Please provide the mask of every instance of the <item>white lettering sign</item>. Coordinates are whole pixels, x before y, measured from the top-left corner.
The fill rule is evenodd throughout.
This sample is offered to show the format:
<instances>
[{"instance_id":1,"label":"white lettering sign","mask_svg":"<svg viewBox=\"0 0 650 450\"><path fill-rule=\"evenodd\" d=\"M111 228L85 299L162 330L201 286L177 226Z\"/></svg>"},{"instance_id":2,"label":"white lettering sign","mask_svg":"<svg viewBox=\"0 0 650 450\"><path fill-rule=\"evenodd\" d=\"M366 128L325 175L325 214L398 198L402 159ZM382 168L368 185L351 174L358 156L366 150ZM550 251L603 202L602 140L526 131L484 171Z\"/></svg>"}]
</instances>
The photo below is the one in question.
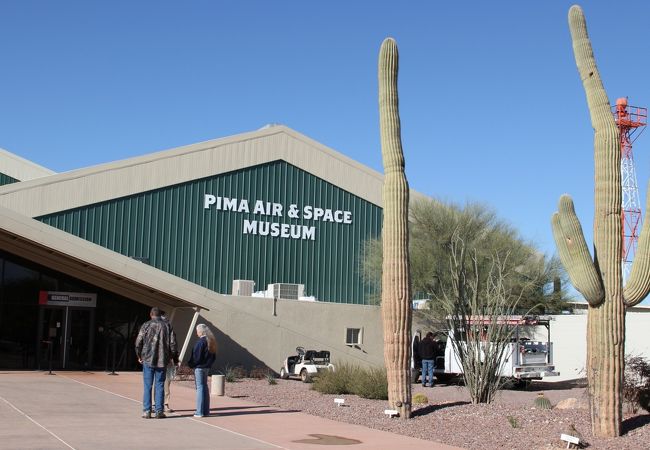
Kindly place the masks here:
<instances>
[{"instance_id":1,"label":"white lettering sign","mask_svg":"<svg viewBox=\"0 0 650 450\"><path fill-rule=\"evenodd\" d=\"M300 209L297 204L290 204L286 209L284 204L259 200L250 203L248 199L241 199L204 194L203 205L204 209L210 209L221 211L243 213L251 213L250 205L252 205L252 214L260 216L281 217L286 217L290 219L300 219L349 225L353 222L351 211L322 208L311 205L306 205ZM242 233L246 234L276 237L288 239L315 240L316 236L316 227L307 225L283 223L244 219Z\"/></svg>"},{"instance_id":2,"label":"white lettering sign","mask_svg":"<svg viewBox=\"0 0 650 450\"><path fill-rule=\"evenodd\" d=\"M244 219L243 224L243 234L247 234L295 239L315 240L315 227L295 224L288 224L272 223L264 221L260 221Z\"/></svg>"},{"instance_id":3,"label":"white lettering sign","mask_svg":"<svg viewBox=\"0 0 650 450\"><path fill-rule=\"evenodd\" d=\"M97 299L97 294L93 293L57 292L59 291L39 291L39 305L57 305L77 307L96 307Z\"/></svg>"}]
</instances>

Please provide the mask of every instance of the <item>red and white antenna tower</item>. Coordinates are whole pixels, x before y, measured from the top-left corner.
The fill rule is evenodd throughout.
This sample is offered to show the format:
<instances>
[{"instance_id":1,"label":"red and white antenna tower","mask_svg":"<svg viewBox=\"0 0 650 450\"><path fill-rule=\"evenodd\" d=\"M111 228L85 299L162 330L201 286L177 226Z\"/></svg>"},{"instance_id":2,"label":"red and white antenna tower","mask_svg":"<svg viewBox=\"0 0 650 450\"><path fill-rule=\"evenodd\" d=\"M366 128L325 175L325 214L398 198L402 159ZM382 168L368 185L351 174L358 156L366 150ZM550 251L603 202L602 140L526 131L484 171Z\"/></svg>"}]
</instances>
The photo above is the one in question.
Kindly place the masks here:
<instances>
[{"instance_id":1,"label":"red and white antenna tower","mask_svg":"<svg viewBox=\"0 0 650 450\"><path fill-rule=\"evenodd\" d=\"M632 149L632 144L639 136L647 124L647 108L628 106L626 98L618 98L614 107L612 108L615 120L620 132L621 162L622 190L622 224L623 244L622 255L623 275L624 281L628 276L636 253L638 242L638 235L641 228L642 219L636 173Z\"/></svg>"}]
</instances>

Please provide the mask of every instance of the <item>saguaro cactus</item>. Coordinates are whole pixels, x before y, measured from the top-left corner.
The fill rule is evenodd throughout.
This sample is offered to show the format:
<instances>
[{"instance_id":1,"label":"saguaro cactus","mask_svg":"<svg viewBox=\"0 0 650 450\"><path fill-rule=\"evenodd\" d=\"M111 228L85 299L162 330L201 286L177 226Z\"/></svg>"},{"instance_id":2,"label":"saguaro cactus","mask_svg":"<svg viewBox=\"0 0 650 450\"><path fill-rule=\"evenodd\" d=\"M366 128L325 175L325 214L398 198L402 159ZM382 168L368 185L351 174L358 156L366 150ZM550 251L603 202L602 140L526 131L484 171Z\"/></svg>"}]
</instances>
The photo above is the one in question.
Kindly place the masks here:
<instances>
[{"instance_id":1,"label":"saguaro cactus","mask_svg":"<svg viewBox=\"0 0 650 450\"><path fill-rule=\"evenodd\" d=\"M380 51L378 68L380 125L382 154L384 169L383 206L383 229L382 233L383 249L382 282L382 314L384 334L384 357L387 370L389 403L393 409L398 410L402 419L411 417L410 351L411 311L411 290L408 248L408 215L409 189L404 170L404 157L402 152L397 86L398 62L398 53L395 41L391 37L383 41Z\"/></svg>"},{"instance_id":2,"label":"saguaro cactus","mask_svg":"<svg viewBox=\"0 0 650 450\"><path fill-rule=\"evenodd\" d=\"M585 91L594 133L595 184L594 261L592 260L570 197L566 194L561 197L558 210L552 217L553 232L560 257L575 288L582 293L588 303L587 368L593 433L598 436L609 437L619 436L621 432L622 408L622 381L624 366L625 308L639 303L650 291L650 253L648 223L646 219L640 236L639 247L627 284L623 290L621 255L622 250L620 137L595 61L582 9L574 4L569 11L569 23L576 63Z\"/></svg>"}]
</instances>

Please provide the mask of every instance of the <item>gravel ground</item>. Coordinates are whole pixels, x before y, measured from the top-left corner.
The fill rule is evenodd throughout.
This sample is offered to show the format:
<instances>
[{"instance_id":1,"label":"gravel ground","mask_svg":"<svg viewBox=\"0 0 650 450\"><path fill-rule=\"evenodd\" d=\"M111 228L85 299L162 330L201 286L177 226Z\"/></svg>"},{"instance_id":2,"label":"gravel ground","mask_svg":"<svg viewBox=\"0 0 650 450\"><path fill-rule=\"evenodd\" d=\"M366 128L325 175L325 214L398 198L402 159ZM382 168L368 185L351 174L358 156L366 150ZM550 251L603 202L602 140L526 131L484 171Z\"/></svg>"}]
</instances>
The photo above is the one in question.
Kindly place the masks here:
<instances>
[{"instance_id":1,"label":"gravel ground","mask_svg":"<svg viewBox=\"0 0 650 450\"><path fill-rule=\"evenodd\" d=\"M340 396L321 394L311 389L311 385L295 380L277 380L277 385L269 385L266 380L244 379L237 382L226 384L226 395L233 397L245 397L256 403L286 409L293 409L334 420L346 422L471 449L544 449L567 448L559 441L560 434L567 433L571 424L586 439L591 449L623 450L650 449L650 416L643 411L625 416L623 437L613 439L600 439L591 436L589 414L587 409L585 387L572 383L550 383L536 382L526 391L503 389L493 405L471 405L463 387L439 384L432 388L423 388L418 385L413 385L413 394L424 393L430 402L426 405L414 406L414 419L405 421L398 418L388 419L383 412L389 407L386 401L365 399L350 395ZM534 398L542 391L554 406L560 401L569 398L577 398L578 407L571 409L538 410L534 408ZM333 402L336 397L345 397L345 407L339 407Z\"/></svg>"}]
</instances>

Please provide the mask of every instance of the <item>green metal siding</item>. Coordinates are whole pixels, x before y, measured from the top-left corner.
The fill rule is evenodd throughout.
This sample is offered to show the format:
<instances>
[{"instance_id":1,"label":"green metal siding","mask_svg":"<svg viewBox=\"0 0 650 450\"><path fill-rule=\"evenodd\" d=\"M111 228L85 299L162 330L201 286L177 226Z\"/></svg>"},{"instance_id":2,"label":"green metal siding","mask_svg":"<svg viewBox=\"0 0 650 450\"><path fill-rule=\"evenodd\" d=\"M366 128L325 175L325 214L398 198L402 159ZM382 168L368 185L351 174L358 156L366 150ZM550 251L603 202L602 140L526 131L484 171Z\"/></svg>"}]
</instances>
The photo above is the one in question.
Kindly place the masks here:
<instances>
[{"instance_id":1,"label":"green metal siding","mask_svg":"<svg viewBox=\"0 0 650 450\"><path fill-rule=\"evenodd\" d=\"M21 181L7 175L3 173L0 173L0 186L10 184L17 182Z\"/></svg>"},{"instance_id":2,"label":"green metal siding","mask_svg":"<svg viewBox=\"0 0 650 450\"><path fill-rule=\"evenodd\" d=\"M321 301L364 304L377 297L376 287L363 282L360 269L364 241L380 236L382 213L381 208L283 161L270 163L71 210L40 217L43 222L127 256L147 258L150 265L220 293L230 293L233 279L255 280L255 290L265 290L267 284L276 282L305 284L305 295L312 295ZM315 240L291 239L242 233L244 219L311 226L315 226ZM287 210L292 203L302 210L305 205L352 212L352 224L346 224L287 217ZM204 209L204 194L249 200L250 213ZM283 217L253 215L253 206L257 200L283 204Z\"/></svg>"}]
</instances>

